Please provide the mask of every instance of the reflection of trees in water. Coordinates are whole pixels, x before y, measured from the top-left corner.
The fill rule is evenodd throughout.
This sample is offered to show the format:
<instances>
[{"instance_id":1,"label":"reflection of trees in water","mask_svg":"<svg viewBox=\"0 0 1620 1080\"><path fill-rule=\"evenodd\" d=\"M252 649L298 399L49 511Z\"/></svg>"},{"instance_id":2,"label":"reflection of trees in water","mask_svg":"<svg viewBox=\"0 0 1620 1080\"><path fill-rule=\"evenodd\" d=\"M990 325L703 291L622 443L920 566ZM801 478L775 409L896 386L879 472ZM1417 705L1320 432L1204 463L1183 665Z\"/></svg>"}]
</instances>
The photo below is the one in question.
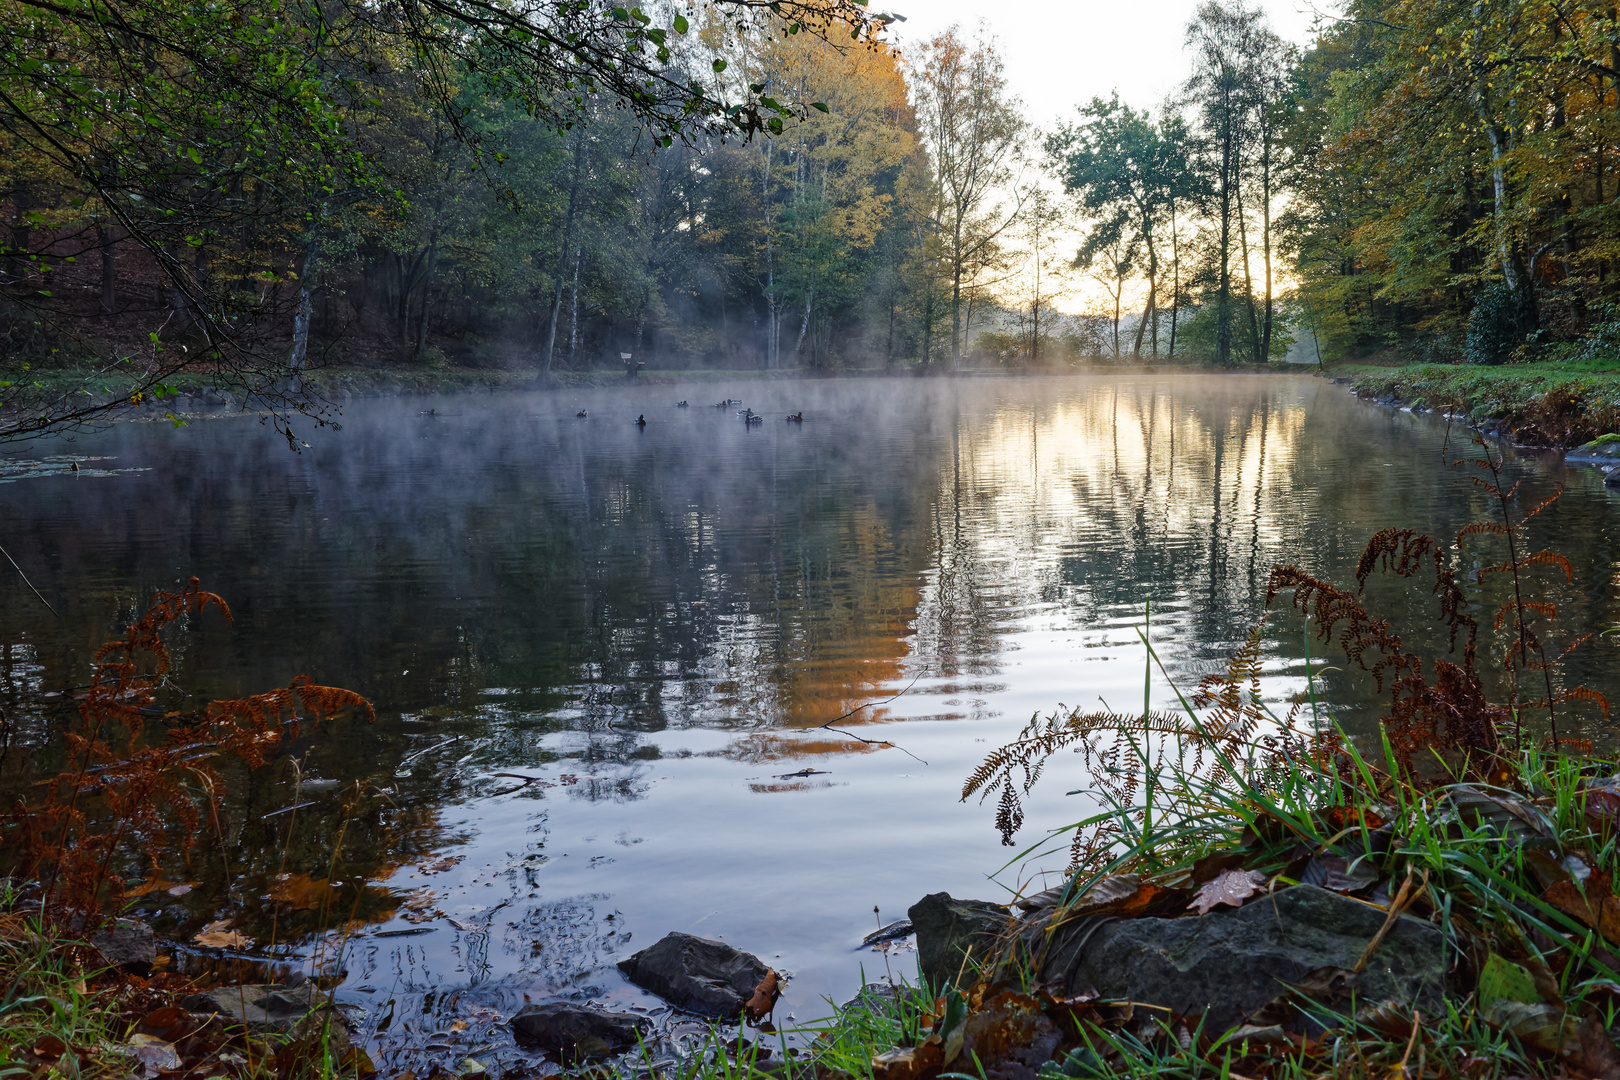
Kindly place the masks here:
<instances>
[{"instance_id":1,"label":"reflection of trees in water","mask_svg":"<svg viewBox=\"0 0 1620 1080\"><path fill-rule=\"evenodd\" d=\"M1364 408L1328 384L1227 379L875 382L796 386L815 422L748 433L722 416L660 421L668 437L626 439L607 427L551 418L555 398L447 402L437 419L416 416L420 402L378 402L349 410L343 433L298 456L246 423L201 424L176 435L130 424L97 436L97 452L165 468L92 483L25 481L0 488L10 551L60 600L57 621L21 590L0 590L0 703L26 739L47 742L60 719L38 707L39 678L68 685L145 589L191 572L234 604L237 626L204 630L187 644L178 680L199 697L254 693L301 672L367 693L386 714L374 728L339 721L300 742L312 776L367 779L394 793L349 825L347 849L379 869L409 861L438 842L433 808L496 787L478 779L502 768L556 767L594 778L604 798L631 797L650 733L696 727L735 731L734 755L811 755L818 739L761 749L752 736L775 728L812 728L925 674L916 694L992 692L1004 681L1002 635L1030 619L1121 642L1151 596L1157 641L1190 678L1220 660L1251 624L1270 563L1287 560L1344 581L1369 533L1385 525L1418 525L1443 538L1491 507L1469 486L1441 476L1433 429L1409 417ZM1565 608L1573 623L1599 628L1615 617L1615 517L1600 499L1567 500L1537 523L1533 539L1567 553L1584 573ZM234 780L231 822L250 872L280 872L275 812L290 804L286 776L275 771ZM299 812L290 870L314 876L343 818L337 798ZM1569 677L1603 686L1612 640L1574 654ZM1274 653L1298 661L1298 626L1277 620ZM462 740L394 775L404 757L454 733ZM1394 596L1397 620L1425 612L1421 602Z\"/></svg>"}]
</instances>

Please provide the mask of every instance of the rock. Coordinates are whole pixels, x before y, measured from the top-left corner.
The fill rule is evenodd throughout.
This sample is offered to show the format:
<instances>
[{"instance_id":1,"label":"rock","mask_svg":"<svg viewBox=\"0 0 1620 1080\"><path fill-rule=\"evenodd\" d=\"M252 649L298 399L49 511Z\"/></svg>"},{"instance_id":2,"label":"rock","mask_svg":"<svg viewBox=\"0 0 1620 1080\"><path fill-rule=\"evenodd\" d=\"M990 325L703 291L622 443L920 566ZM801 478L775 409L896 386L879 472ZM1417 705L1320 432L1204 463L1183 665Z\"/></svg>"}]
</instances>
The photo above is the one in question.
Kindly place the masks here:
<instances>
[{"instance_id":1,"label":"rock","mask_svg":"<svg viewBox=\"0 0 1620 1080\"><path fill-rule=\"evenodd\" d=\"M1612 435L1607 435L1566 452L1564 457L1565 463L1585 463L1605 465L1613 465L1620 461L1620 439Z\"/></svg>"},{"instance_id":2,"label":"rock","mask_svg":"<svg viewBox=\"0 0 1620 1080\"><path fill-rule=\"evenodd\" d=\"M888 941L901 939L910 936L914 931L912 923L908 920L898 920L882 927L866 935L860 943L860 947L871 947Z\"/></svg>"},{"instance_id":3,"label":"rock","mask_svg":"<svg viewBox=\"0 0 1620 1080\"><path fill-rule=\"evenodd\" d=\"M1604 481L1606 487L1620 487L1620 467L1616 467L1610 469L1605 472Z\"/></svg>"},{"instance_id":4,"label":"rock","mask_svg":"<svg viewBox=\"0 0 1620 1080\"><path fill-rule=\"evenodd\" d=\"M601 1010L564 1002L525 1005L510 1021L514 1035L519 1041L557 1052L566 1060L602 1055L627 1048L635 1044L646 1023L645 1019L634 1014Z\"/></svg>"},{"instance_id":5,"label":"rock","mask_svg":"<svg viewBox=\"0 0 1620 1080\"><path fill-rule=\"evenodd\" d=\"M1443 986L1445 962L1444 938L1436 928L1406 915L1397 920L1359 977L1351 974L1386 917L1380 910L1312 885L1299 885L1250 900L1237 910L1218 909L1203 917L1123 919L1097 924L1095 920L1077 920L1054 933L1039 972L1044 983L1061 982L1070 996L1095 991L1102 999L1127 1000L1164 1007L1179 1015L1205 1015L1208 1033L1223 1033L1294 985L1335 972L1343 977L1329 980L1338 989L1352 988L1363 1004L1394 1000L1434 1016Z\"/></svg>"},{"instance_id":6,"label":"rock","mask_svg":"<svg viewBox=\"0 0 1620 1080\"><path fill-rule=\"evenodd\" d=\"M98 951L108 964L138 975L149 974L156 960L156 949L153 928L141 920L123 919L91 935L88 942Z\"/></svg>"},{"instance_id":7,"label":"rock","mask_svg":"<svg viewBox=\"0 0 1620 1080\"><path fill-rule=\"evenodd\" d=\"M769 969L761 960L721 942L674 931L656 943L617 964L631 982L658 995L685 1011L711 1019L736 1019L740 1014Z\"/></svg>"},{"instance_id":8,"label":"rock","mask_svg":"<svg viewBox=\"0 0 1620 1080\"><path fill-rule=\"evenodd\" d=\"M328 997L313 985L306 983L296 987L280 985L249 985L227 986L188 996L182 1002L183 1007L194 1013L219 1016L228 1024L240 1025L253 1033L291 1034L298 1030L302 1021L313 1012L329 1004Z\"/></svg>"},{"instance_id":9,"label":"rock","mask_svg":"<svg viewBox=\"0 0 1620 1080\"><path fill-rule=\"evenodd\" d=\"M931 989L937 990L978 968L984 960L998 952L1000 943L1007 935L1012 921L1006 907L985 901L953 899L947 892L927 895L909 909L908 916L916 932L920 971Z\"/></svg>"}]
</instances>

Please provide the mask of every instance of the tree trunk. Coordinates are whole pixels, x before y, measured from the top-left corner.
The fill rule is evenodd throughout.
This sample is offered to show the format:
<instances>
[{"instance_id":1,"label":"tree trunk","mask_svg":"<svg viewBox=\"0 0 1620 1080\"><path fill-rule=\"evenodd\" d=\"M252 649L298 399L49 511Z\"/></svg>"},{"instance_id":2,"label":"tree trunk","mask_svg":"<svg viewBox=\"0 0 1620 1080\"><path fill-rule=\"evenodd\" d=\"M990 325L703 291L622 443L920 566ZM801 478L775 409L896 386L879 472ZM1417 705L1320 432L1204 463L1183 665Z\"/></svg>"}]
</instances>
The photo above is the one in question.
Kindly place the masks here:
<instances>
[{"instance_id":1,"label":"tree trunk","mask_svg":"<svg viewBox=\"0 0 1620 1080\"><path fill-rule=\"evenodd\" d=\"M1234 153L1230 94L1228 90L1223 92L1222 150L1220 184L1220 231L1219 274L1217 300L1217 362L1223 366L1231 366L1230 257L1231 185Z\"/></svg>"},{"instance_id":2,"label":"tree trunk","mask_svg":"<svg viewBox=\"0 0 1620 1080\"><path fill-rule=\"evenodd\" d=\"M313 304L312 299L316 284L317 270L315 263L316 246L312 241L306 247L300 271L298 301L294 312L292 342L288 363L295 393L301 385L301 373L306 362Z\"/></svg>"},{"instance_id":3,"label":"tree trunk","mask_svg":"<svg viewBox=\"0 0 1620 1080\"><path fill-rule=\"evenodd\" d=\"M807 294L801 321L801 326L796 339L794 350L795 361L801 365L800 352L809 325L813 302L814 294L813 290Z\"/></svg>"},{"instance_id":4,"label":"tree trunk","mask_svg":"<svg viewBox=\"0 0 1620 1080\"><path fill-rule=\"evenodd\" d=\"M1175 205L1173 199L1170 208L1171 212L1173 288L1172 303L1172 317L1167 359L1173 360L1178 326L1180 290L1179 283L1179 237Z\"/></svg>"},{"instance_id":5,"label":"tree trunk","mask_svg":"<svg viewBox=\"0 0 1620 1080\"><path fill-rule=\"evenodd\" d=\"M96 231L101 261L100 310L106 314L114 314L117 309L116 280L116 268L114 246L115 241L113 227L105 224L97 224Z\"/></svg>"},{"instance_id":6,"label":"tree trunk","mask_svg":"<svg viewBox=\"0 0 1620 1080\"><path fill-rule=\"evenodd\" d=\"M1262 162L1262 235L1264 270L1264 300L1263 323L1257 362L1270 363L1274 316L1271 223L1269 208L1271 196L1271 137L1270 122L1267 118L1263 123Z\"/></svg>"},{"instance_id":7,"label":"tree trunk","mask_svg":"<svg viewBox=\"0 0 1620 1080\"><path fill-rule=\"evenodd\" d=\"M422 283L422 300L413 357L419 357L425 347L429 314L431 279L436 267L437 240L436 229L430 241Z\"/></svg>"},{"instance_id":8,"label":"tree trunk","mask_svg":"<svg viewBox=\"0 0 1620 1080\"><path fill-rule=\"evenodd\" d=\"M584 125L579 125L576 129L574 150L568 202L563 231L558 247L558 256L554 275L556 283L542 378L549 378L553 363L563 288L563 280L568 248L572 245L574 223L578 201L584 146Z\"/></svg>"},{"instance_id":9,"label":"tree trunk","mask_svg":"<svg viewBox=\"0 0 1620 1080\"><path fill-rule=\"evenodd\" d=\"M576 247L570 296L570 329L567 358L570 367L575 366L576 351L578 338L578 305L579 281L582 258L582 247Z\"/></svg>"}]
</instances>

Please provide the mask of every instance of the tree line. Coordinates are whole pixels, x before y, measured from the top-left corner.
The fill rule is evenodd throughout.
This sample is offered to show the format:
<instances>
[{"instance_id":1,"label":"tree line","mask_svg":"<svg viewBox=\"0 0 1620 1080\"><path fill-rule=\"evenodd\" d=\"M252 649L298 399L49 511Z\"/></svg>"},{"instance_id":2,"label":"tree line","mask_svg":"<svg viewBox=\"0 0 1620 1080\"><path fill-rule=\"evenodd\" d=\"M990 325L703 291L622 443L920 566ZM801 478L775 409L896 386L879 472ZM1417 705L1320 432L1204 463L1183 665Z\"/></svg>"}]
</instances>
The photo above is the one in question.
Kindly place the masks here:
<instances>
[{"instance_id":1,"label":"tree line","mask_svg":"<svg viewBox=\"0 0 1620 1080\"><path fill-rule=\"evenodd\" d=\"M285 417L310 407L300 376L317 364L507 367L544 375L603 365L820 369L1053 363L1080 358L1265 363L1302 338L1329 359L1394 349L1446 360L1578 355L1613 337L1615 101L1620 42L1613 10L1575 3L1350 0L1303 51L1279 38L1246 0L1208 0L1185 30L1190 69L1180 91L1151 110L1096 98L1044 133L1027 122L993 39L953 29L901 51L887 42L888 17L851 0L714 0L682 16L575 0L544 0L494 7L467 0L307 0L269 10L245 3L0 0L12 36L0 48L1 410L6 435L55 430L144 395L164 396L176 372L202 368ZM70 390L41 375L56 367L93 372Z\"/></svg>"}]
</instances>

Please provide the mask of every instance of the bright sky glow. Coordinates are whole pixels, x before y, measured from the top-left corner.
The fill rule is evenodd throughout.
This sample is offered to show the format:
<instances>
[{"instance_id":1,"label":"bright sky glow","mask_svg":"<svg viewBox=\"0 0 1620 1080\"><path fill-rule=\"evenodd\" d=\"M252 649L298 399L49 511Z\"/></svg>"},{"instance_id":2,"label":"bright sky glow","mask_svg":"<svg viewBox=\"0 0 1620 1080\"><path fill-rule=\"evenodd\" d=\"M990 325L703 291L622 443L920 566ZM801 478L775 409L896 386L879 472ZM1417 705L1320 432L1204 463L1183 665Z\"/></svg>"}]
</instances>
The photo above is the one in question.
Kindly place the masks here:
<instances>
[{"instance_id":1,"label":"bright sky glow","mask_svg":"<svg viewBox=\"0 0 1620 1080\"><path fill-rule=\"evenodd\" d=\"M901 43L924 40L955 23L970 37L983 25L998 41L1012 89L1024 100L1028 118L1045 129L1073 114L1077 105L1118 90L1123 101L1136 108L1157 108L1189 74L1190 59L1184 50L1185 28L1197 9L1198 0L1045 0L997 5L962 0L872 0L873 10L892 10L908 20L893 27L890 36ZM1283 39L1305 46L1315 16L1311 0L1263 0L1273 30ZM1315 10L1333 10L1333 4L1319 3Z\"/></svg>"}]
</instances>

